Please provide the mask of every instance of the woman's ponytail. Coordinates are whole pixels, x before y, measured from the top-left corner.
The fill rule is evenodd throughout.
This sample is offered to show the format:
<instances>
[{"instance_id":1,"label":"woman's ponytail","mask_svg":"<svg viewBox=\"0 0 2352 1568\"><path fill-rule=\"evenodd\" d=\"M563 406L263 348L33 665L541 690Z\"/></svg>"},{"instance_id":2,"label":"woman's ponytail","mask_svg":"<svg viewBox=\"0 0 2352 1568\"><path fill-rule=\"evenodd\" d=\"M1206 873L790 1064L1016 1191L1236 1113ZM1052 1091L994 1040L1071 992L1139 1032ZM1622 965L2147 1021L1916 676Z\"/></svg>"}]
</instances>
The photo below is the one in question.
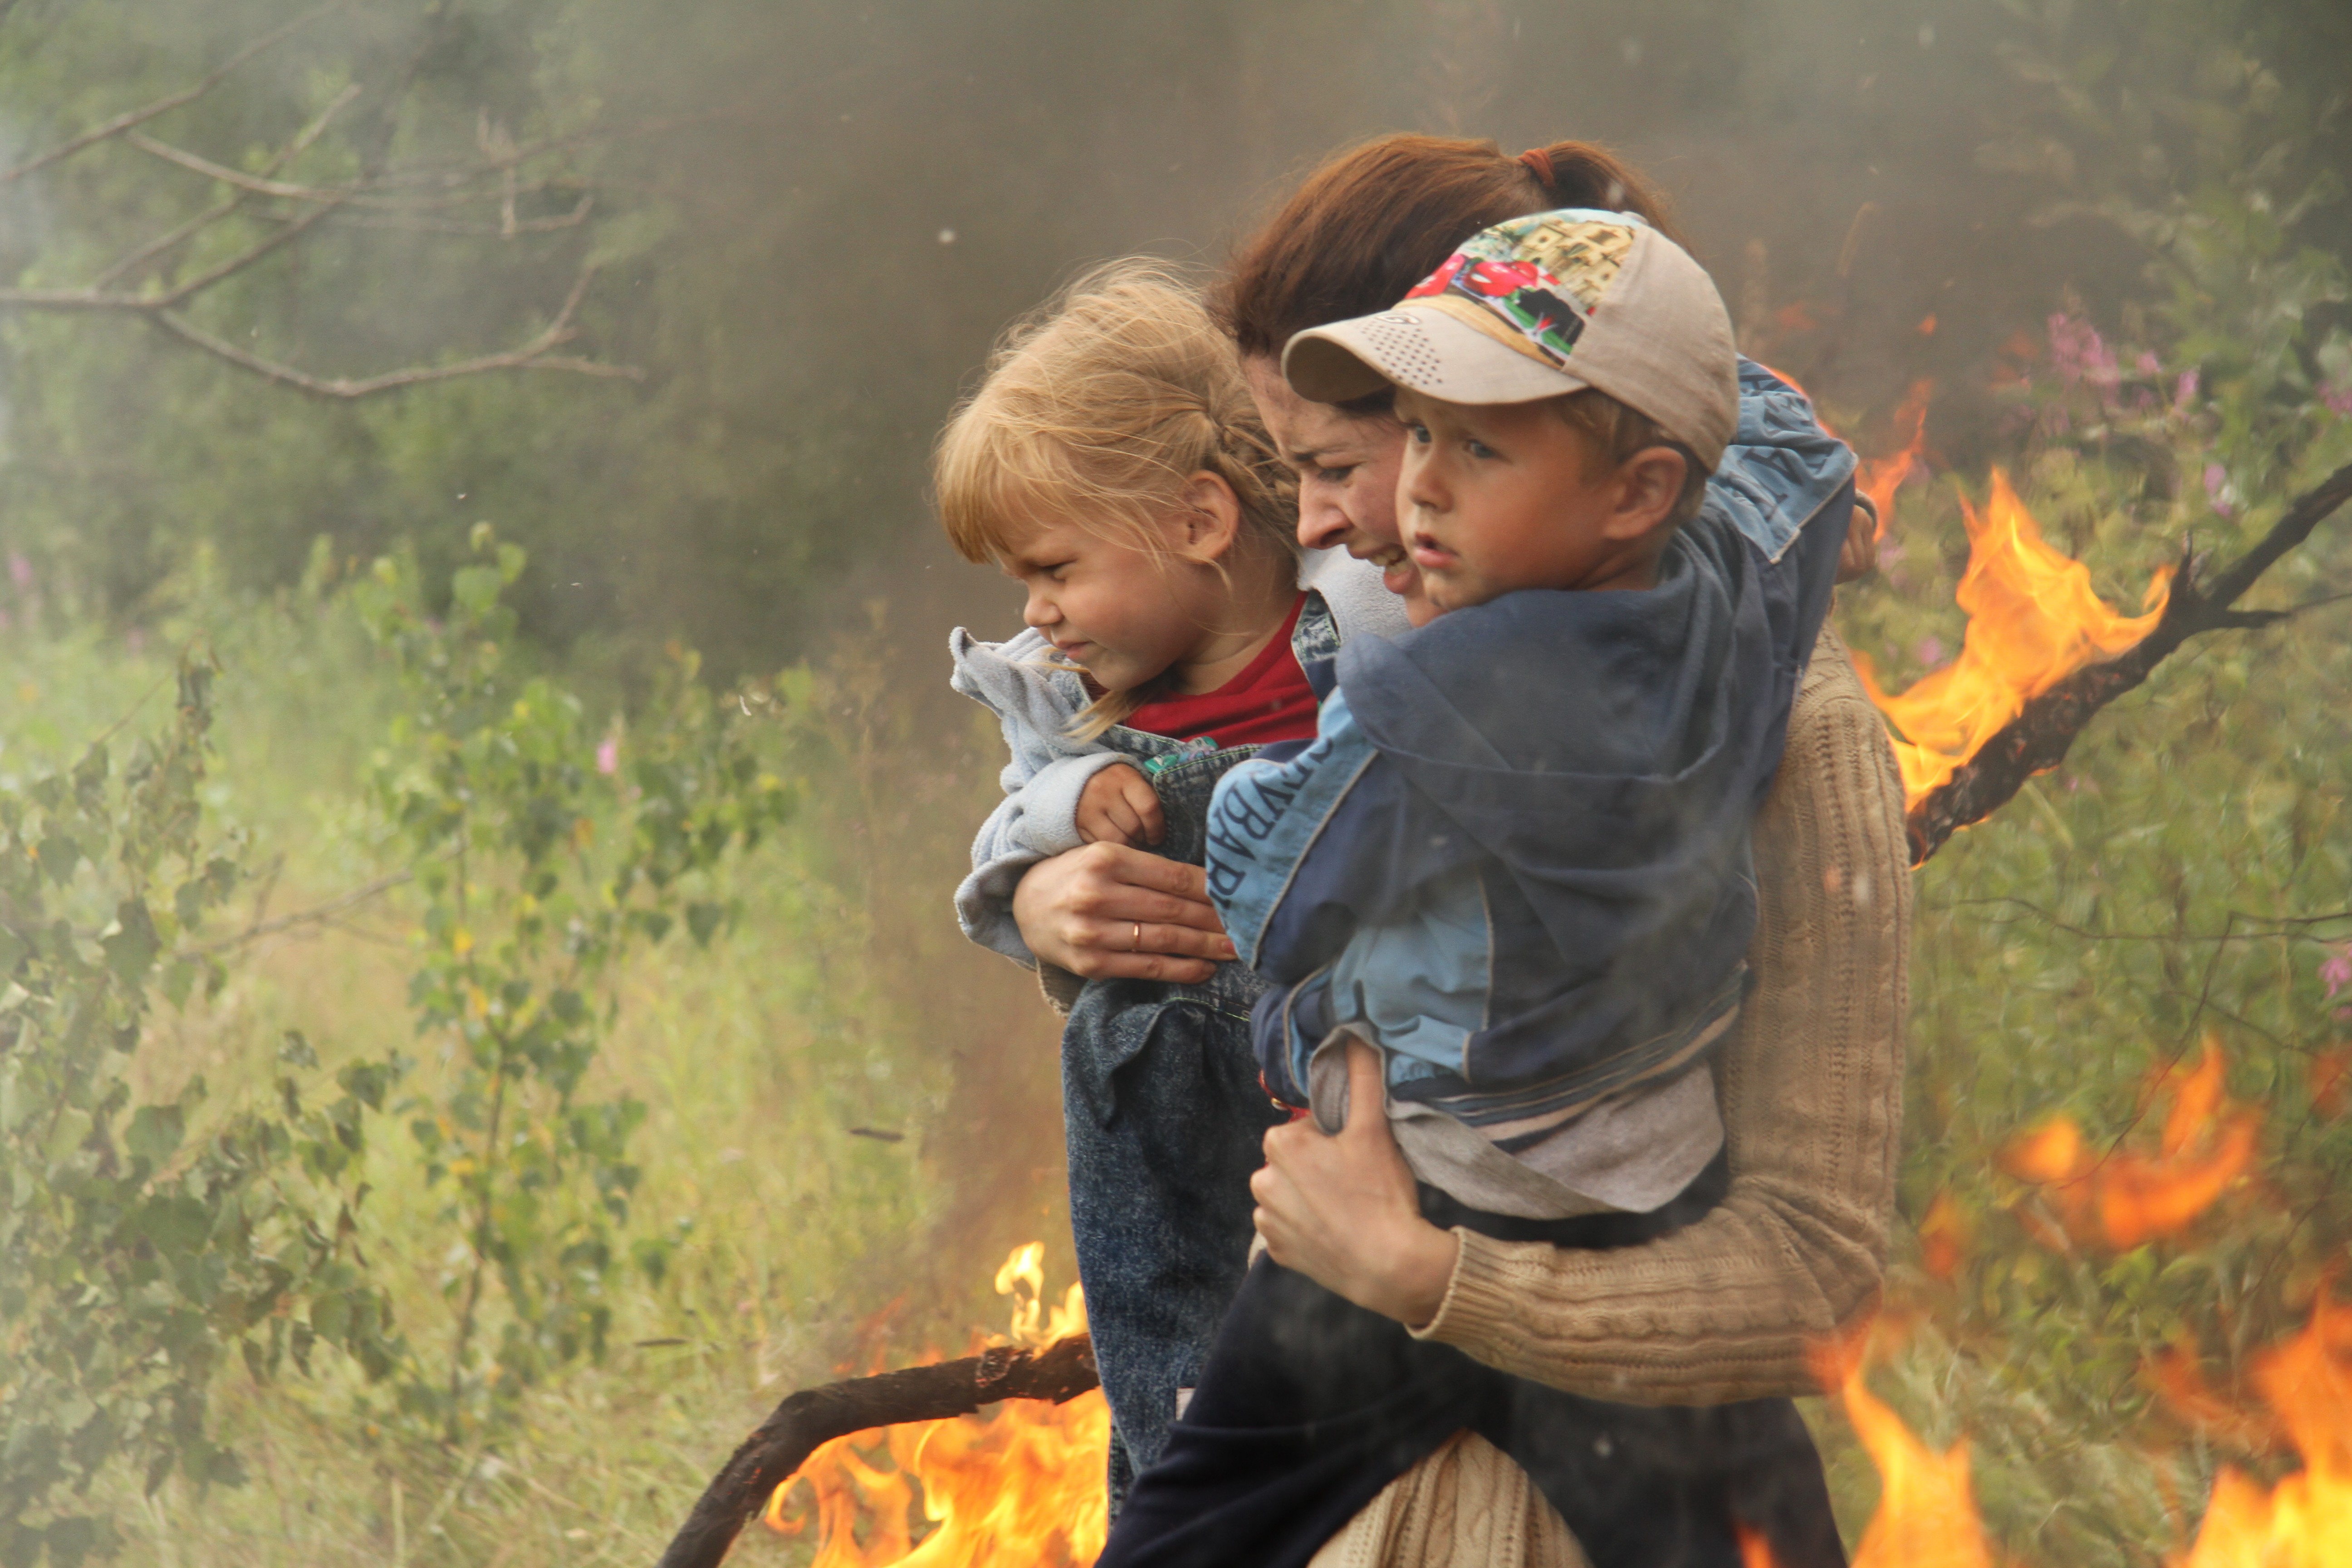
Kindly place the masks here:
<instances>
[{"instance_id":1,"label":"woman's ponytail","mask_svg":"<svg viewBox=\"0 0 2352 1568\"><path fill-rule=\"evenodd\" d=\"M1568 141L1520 153L1517 161L1527 168L1539 194L1549 207L1581 207L1636 214L1669 238L1684 243L1671 217L1671 206L1664 195L1633 168L1602 147L1589 142Z\"/></svg>"}]
</instances>

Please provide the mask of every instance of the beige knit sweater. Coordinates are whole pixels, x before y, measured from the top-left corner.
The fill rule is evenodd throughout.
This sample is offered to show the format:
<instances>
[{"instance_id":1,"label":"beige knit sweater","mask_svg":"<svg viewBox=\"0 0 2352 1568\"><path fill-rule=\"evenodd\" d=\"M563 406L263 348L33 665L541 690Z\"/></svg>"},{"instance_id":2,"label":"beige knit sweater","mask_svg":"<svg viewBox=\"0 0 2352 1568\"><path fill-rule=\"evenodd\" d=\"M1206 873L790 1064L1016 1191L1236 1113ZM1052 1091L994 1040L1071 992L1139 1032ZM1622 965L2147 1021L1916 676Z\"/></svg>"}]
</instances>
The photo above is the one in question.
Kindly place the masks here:
<instances>
[{"instance_id":1,"label":"beige knit sweater","mask_svg":"<svg viewBox=\"0 0 2352 1568\"><path fill-rule=\"evenodd\" d=\"M1630 1403L1698 1404L1811 1392L1806 1348L1873 1300L1885 1255L1899 1130L1910 893L1899 779L1882 728L1832 630L1823 630L1792 714L1786 759L1756 829L1760 922L1749 959L1757 980L1738 1036L1717 1064L1733 1179L1725 1202L1698 1224L1646 1245L1604 1253L1502 1242L1463 1230L1456 1268L1439 1315L1421 1331L1504 1370L1580 1394ZM1586 1558L1559 1518L1515 1462L1465 1432L1394 1481L1316 1555L1312 1568L1582 1568Z\"/></svg>"}]
</instances>

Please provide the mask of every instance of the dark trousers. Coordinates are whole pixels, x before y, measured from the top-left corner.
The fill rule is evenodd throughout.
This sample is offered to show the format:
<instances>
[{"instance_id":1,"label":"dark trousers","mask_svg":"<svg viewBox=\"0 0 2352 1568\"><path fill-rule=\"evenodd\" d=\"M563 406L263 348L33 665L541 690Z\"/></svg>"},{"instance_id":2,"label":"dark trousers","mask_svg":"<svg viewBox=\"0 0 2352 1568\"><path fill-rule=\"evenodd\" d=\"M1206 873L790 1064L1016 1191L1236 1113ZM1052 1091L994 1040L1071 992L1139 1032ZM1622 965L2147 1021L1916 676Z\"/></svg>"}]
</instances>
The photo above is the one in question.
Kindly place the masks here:
<instances>
[{"instance_id":1,"label":"dark trousers","mask_svg":"<svg viewBox=\"0 0 2352 1568\"><path fill-rule=\"evenodd\" d=\"M1740 1568L1739 1526L1762 1535L1780 1568L1845 1568L1819 1457L1790 1400L1770 1399L1706 1407L1645 1407L1594 1401L1501 1373L1447 1346L1413 1340L1401 1325L1349 1303L1302 1276L1261 1258L1226 1314L1186 1414L1171 1427L1160 1461L1138 1476L1097 1568L1298 1568L1387 1485L1460 1430L1474 1430L1520 1464L1561 1514L1596 1568ZM1425 1188L1423 1208L1436 1221L1562 1245L1630 1245L1689 1221L1718 1198L1726 1177L1720 1161L1685 1195L1654 1215L1608 1215L1540 1225L1468 1214Z\"/></svg>"}]
</instances>

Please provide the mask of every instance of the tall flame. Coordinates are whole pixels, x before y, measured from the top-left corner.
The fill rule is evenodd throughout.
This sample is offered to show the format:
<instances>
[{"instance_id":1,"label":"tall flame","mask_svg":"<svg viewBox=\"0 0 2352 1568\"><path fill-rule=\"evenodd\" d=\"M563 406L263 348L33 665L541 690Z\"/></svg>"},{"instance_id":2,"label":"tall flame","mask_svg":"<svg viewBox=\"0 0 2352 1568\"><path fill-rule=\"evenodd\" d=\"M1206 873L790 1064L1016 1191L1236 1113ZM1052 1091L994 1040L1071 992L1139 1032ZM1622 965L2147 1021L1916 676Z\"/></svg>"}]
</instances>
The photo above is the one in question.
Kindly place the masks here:
<instances>
[{"instance_id":1,"label":"tall flame","mask_svg":"<svg viewBox=\"0 0 2352 1568\"><path fill-rule=\"evenodd\" d=\"M1872 1394L1863 1379L1875 1324L1865 1321L1842 1338L1816 1347L1812 1356L1815 1376L1838 1397L1856 1435L1880 1474L1882 1487L1880 1503L1856 1548L1851 1568L1994 1568L1974 1499L1966 1440L1939 1454L1927 1447L1892 1409ZM1774 1568L1770 1553L1754 1537L1742 1538L1743 1568Z\"/></svg>"},{"instance_id":2,"label":"tall flame","mask_svg":"<svg viewBox=\"0 0 2352 1568\"><path fill-rule=\"evenodd\" d=\"M2268 1489L2233 1467L2221 1469L2195 1542L2178 1568L2336 1568L2352 1561L2352 1314L2335 1305L2323 1289L2304 1331L2256 1358L2252 1377L2305 1466Z\"/></svg>"},{"instance_id":3,"label":"tall flame","mask_svg":"<svg viewBox=\"0 0 2352 1568\"><path fill-rule=\"evenodd\" d=\"M1107 1403L1097 1390L1058 1406L1034 1401L1005 1401L992 1418L962 1417L900 1425L882 1434L855 1433L820 1447L775 1492L762 1519L780 1533L801 1535L813 1521L789 1505L795 1489L804 1484L812 1494L819 1549L811 1568L1083 1568L1098 1555L1108 1533L1106 1475L1110 1423ZM995 1277L996 1291L1013 1298L1011 1341L1038 1347L1087 1328L1081 1288L1073 1284L1057 1305L1045 1294L1042 1244L1016 1247ZM909 1516L917 1505L933 1529L917 1544Z\"/></svg>"},{"instance_id":4,"label":"tall flame","mask_svg":"<svg viewBox=\"0 0 2352 1568\"><path fill-rule=\"evenodd\" d=\"M1855 487L1874 503L1878 517L1877 537L1883 541L1895 521L1896 491L1914 473L1926 448L1925 426L1933 387L1932 380L1916 381L1893 416L1898 430L1907 424L1910 431L1906 445L1893 454L1860 461Z\"/></svg>"},{"instance_id":5,"label":"tall flame","mask_svg":"<svg viewBox=\"0 0 2352 1568\"><path fill-rule=\"evenodd\" d=\"M2050 546L2002 470L1994 469L1990 498L1981 512L1962 501L1971 555L1955 598L1969 617L1960 657L1895 695L1882 689L1866 658L1856 654L1853 660L1870 697L1902 733L1895 746L1909 804L1915 804L1947 780L2031 700L2084 665L2124 652L2152 631L2168 596L2170 568L2159 569L2150 584L2140 616L2125 616L2110 609L2092 590L2088 569Z\"/></svg>"}]
</instances>

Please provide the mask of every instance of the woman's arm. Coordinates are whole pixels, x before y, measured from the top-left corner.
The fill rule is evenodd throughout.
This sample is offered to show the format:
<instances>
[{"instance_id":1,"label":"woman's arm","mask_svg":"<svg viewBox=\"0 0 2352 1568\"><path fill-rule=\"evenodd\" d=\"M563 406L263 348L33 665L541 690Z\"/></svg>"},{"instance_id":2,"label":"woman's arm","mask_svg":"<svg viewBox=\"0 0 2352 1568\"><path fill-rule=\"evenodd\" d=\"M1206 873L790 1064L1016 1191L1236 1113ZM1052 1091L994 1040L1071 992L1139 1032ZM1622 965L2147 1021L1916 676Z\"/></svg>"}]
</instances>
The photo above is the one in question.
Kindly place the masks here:
<instances>
[{"instance_id":1,"label":"woman's arm","mask_svg":"<svg viewBox=\"0 0 2352 1568\"><path fill-rule=\"evenodd\" d=\"M1303 1121L1267 1133L1268 1164L1253 1179L1260 1229L1276 1258L1357 1302L1506 1371L1585 1395L1631 1403L1698 1405L1812 1391L1806 1351L1874 1298L1884 1263L1898 1140L1910 892L1900 785L1885 733L1832 632L1822 633L1792 715L1788 752L1756 831L1760 924L1749 958L1758 979L1738 1034L1716 1067L1733 1178L1725 1202L1698 1223L1648 1244L1607 1252L1499 1242L1462 1229L1445 1235L1420 1217L1410 1179L1382 1118L1326 1137Z\"/></svg>"},{"instance_id":2,"label":"woman's arm","mask_svg":"<svg viewBox=\"0 0 2352 1568\"><path fill-rule=\"evenodd\" d=\"M1757 978L1738 1035L1717 1065L1733 1182L1723 1204L1698 1223L1650 1244L1612 1251L1579 1251L1461 1234L1459 1254L1436 1318L1417 1331L1507 1371L1585 1395L1633 1403L1696 1405L1813 1391L1806 1351L1874 1300L1883 1273L1899 1140L1910 891L1901 787L1880 719L1864 694L1833 633L1822 632L1792 717L1787 753L1756 831L1760 921L1750 958Z\"/></svg>"}]
</instances>

